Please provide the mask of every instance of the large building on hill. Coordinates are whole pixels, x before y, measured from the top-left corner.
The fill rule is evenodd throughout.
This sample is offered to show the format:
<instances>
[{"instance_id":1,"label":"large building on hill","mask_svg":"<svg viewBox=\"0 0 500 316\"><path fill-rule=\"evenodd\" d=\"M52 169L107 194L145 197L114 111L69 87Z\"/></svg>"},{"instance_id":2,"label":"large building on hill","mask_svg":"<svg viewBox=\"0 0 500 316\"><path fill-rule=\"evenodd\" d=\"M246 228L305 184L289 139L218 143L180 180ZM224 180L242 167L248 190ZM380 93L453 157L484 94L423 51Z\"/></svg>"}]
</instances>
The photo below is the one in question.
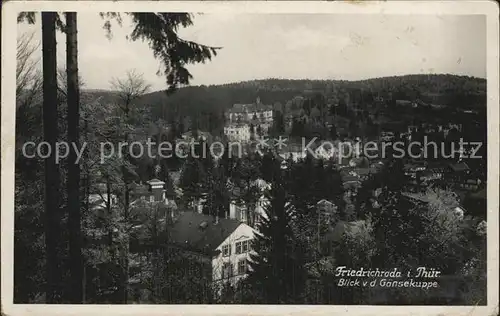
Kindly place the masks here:
<instances>
[{"instance_id":1,"label":"large building on hill","mask_svg":"<svg viewBox=\"0 0 500 316\"><path fill-rule=\"evenodd\" d=\"M228 119L230 124L239 123L245 123L249 124L253 122L255 126L261 123L271 123L273 120L273 109L272 105L266 105L261 103L260 98L257 98L256 102L251 104L234 104L232 108L227 111L226 115Z\"/></svg>"},{"instance_id":2,"label":"large building on hill","mask_svg":"<svg viewBox=\"0 0 500 316\"><path fill-rule=\"evenodd\" d=\"M233 107L226 112L227 123L224 129L224 133L229 140L232 141L246 142L251 139L252 135L256 138L266 135L273 122L273 109L272 105L266 105L261 103L260 98L257 98L256 102L251 104L234 104Z\"/></svg>"}]
</instances>

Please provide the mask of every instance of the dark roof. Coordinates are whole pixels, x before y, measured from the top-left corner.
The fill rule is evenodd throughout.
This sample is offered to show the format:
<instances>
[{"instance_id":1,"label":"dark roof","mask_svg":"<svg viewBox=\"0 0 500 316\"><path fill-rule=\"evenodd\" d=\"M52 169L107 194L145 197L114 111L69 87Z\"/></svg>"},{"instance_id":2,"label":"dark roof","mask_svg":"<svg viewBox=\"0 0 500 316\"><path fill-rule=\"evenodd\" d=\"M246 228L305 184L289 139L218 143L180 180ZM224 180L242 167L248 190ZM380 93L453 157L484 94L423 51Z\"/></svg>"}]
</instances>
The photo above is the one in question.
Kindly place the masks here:
<instances>
[{"instance_id":1,"label":"dark roof","mask_svg":"<svg viewBox=\"0 0 500 316\"><path fill-rule=\"evenodd\" d=\"M454 164L450 164L450 167L453 171L458 172L469 170L469 168L467 164L465 162L461 162L461 163Z\"/></svg>"},{"instance_id":2,"label":"dark roof","mask_svg":"<svg viewBox=\"0 0 500 316\"><path fill-rule=\"evenodd\" d=\"M362 176L365 175L369 175L371 172L370 168L356 168L355 171L358 175Z\"/></svg>"},{"instance_id":3,"label":"dark roof","mask_svg":"<svg viewBox=\"0 0 500 316\"><path fill-rule=\"evenodd\" d=\"M481 190L477 192L475 192L471 194L470 193L470 197L478 199L486 199L486 187Z\"/></svg>"},{"instance_id":4,"label":"dark roof","mask_svg":"<svg viewBox=\"0 0 500 316\"><path fill-rule=\"evenodd\" d=\"M442 172L444 171L440 171L436 168L435 168L431 170L427 170L423 171L421 176L424 177L433 177L437 175L437 173Z\"/></svg>"},{"instance_id":5,"label":"dark roof","mask_svg":"<svg viewBox=\"0 0 500 316\"><path fill-rule=\"evenodd\" d=\"M412 104L412 101L406 100L396 100L396 104L406 105L411 104Z\"/></svg>"},{"instance_id":6,"label":"dark roof","mask_svg":"<svg viewBox=\"0 0 500 316\"><path fill-rule=\"evenodd\" d=\"M255 112L265 111L269 111L273 110L271 105L257 104L253 103L255 104L234 104L232 108L227 111L230 113L236 113Z\"/></svg>"},{"instance_id":7,"label":"dark roof","mask_svg":"<svg viewBox=\"0 0 500 316\"><path fill-rule=\"evenodd\" d=\"M152 179L146 182L149 184L154 183L164 183L164 182L156 178L155 178L153 179Z\"/></svg>"},{"instance_id":8,"label":"dark roof","mask_svg":"<svg viewBox=\"0 0 500 316\"><path fill-rule=\"evenodd\" d=\"M226 238L230 236L241 223L233 219L227 219L221 218L216 225L212 216L210 216L193 212L184 212L175 220L170 231L169 239L171 243L188 250L205 254L212 254L215 250ZM199 224L206 223L205 228L201 228Z\"/></svg>"},{"instance_id":9,"label":"dark roof","mask_svg":"<svg viewBox=\"0 0 500 316\"><path fill-rule=\"evenodd\" d=\"M446 172L447 169L444 167L435 167L431 168L428 168L426 171L429 173L442 173Z\"/></svg>"},{"instance_id":10,"label":"dark roof","mask_svg":"<svg viewBox=\"0 0 500 316\"><path fill-rule=\"evenodd\" d=\"M130 211L130 217L132 222L139 223L143 223L151 219L153 215L153 212L158 212L156 215L159 219L164 218L167 214L169 207L163 203L154 202L150 202L145 200L137 200L130 208L129 213Z\"/></svg>"},{"instance_id":11,"label":"dark roof","mask_svg":"<svg viewBox=\"0 0 500 316\"><path fill-rule=\"evenodd\" d=\"M360 181L360 177L363 175L367 175L370 173L370 169L368 168L347 167L342 169L340 173L341 177L344 182L351 181Z\"/></svg>"},{"instance_id":12,"label":"dark roof","mask_svg":"<svg viewBox=\"0 0 500 316\"><path fill-rule=\"evenodd\" d=\"M402 192L401 195L411 200L425 203L429 203L429 199L427 195L423 194L419 194L408 192Z\"/></svg>"},{"instance_id":13,"label":"dark roof","mask_svg":"<svg viewBox=\"0 0 500 316\"><path fill-rule=\"evenodd\" d=\"M130 186L131 192L131 196L148 196L154 194L149 190L149 186L147 185L141 185L133 183Z\"/></svg>"}]
</instances>

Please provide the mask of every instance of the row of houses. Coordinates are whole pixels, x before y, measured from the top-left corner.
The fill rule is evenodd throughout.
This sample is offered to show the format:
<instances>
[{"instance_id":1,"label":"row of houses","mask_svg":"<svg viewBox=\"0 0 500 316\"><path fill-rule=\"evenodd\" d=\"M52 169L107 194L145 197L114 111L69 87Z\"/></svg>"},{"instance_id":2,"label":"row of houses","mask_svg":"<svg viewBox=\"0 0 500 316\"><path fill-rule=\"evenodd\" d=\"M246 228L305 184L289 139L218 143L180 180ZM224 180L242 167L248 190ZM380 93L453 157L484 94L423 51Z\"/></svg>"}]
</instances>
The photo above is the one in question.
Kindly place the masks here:
<instances>
[{"instance_id":1,"label":"row of houses","mask_svg":"<svg viewBox=\"0 0 500 316\"><path fill-rule=\"evenodd\" d=\"M456 163L449 164L440 162L434 163L428 163L424 161L414 161L404 164L403 171L410 179L410 183L419 184L426 186L430 184L438 182L445 183L456 189L474 192L478 190L485 184L481 180L469 167L466 162L461 161Z\"/></svg>"}]
</instances>

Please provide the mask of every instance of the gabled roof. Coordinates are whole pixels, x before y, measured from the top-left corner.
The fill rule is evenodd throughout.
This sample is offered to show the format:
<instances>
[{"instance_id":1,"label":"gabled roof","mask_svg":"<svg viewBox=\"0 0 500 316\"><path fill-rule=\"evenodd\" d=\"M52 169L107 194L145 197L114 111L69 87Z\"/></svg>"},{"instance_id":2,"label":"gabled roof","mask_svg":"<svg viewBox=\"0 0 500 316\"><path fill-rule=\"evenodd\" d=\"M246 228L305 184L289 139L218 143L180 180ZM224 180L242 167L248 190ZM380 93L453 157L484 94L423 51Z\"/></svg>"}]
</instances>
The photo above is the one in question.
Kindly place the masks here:
<instances>
[{"instance_id":1,"label":"gabled roof","mask_svg":"<svg viewBox=\"0 0 500 316\"><path fill-rule=\"evenodd\" d=\"M333 203L325 199L319 200L316 204L317 209L321 212L329 212L333 213L337 210L337 206Z\"/></svg>"},{"instance_id":2,"label":"gabled roof","mask_svg":"<svg viewBox=\"0 0 500 316\"><path fill-rule=\"evenodd\" d=\"M253 112L270 111L273 109L271 105L258 104L252 103L254 104L234 104L232 108L227 111L230 113L238 113Z\"/></svg>"},{"instance_id":3,"label":"gabled roof","mask_svg":"<svg viewBox=\"0 0 500 316\"><path fill-rule=\"evenodd\" d=\"M429 198L424 194L420 194L408 192L402 192L401 195L405 197L411 199L409 200L417 201L425 203L429 203Z\"/></svg>"},{"instance_id":4,"label":"gabled roof","mask_svg":"<svg viewBox=\"0 0 500 316\"><path fill-rule=\"evenodd\" d=\"M154 184L159 185L163 185L166 183L158 179L154 178L155 179L152 179L146 182L150 185Z\"/></svg>"},{"instance_id":5,"label":"gabled roof","mask_svg":"<svg viewBox=\"0 0 500 316\"><path fill-rule=\"evenodd\" d=\"M210 216L193 212L184 212L173 223L169 233L169 240L171 243L187 250L197 252L208 255L212 255L218 246L237 229L236 228L242 224L236 220L220 218L216 225L212 216ZM204 228L200 227L201 223L206 223Z\"/></svg>"}]
</instances>

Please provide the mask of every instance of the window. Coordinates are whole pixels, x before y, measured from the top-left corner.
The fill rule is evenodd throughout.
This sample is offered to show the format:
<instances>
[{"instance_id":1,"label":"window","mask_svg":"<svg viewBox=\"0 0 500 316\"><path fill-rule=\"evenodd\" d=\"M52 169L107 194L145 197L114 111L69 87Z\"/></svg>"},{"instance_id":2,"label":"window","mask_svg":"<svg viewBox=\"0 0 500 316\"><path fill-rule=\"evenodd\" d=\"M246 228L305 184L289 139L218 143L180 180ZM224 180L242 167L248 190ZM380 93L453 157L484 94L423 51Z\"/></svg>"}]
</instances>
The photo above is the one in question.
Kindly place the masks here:
<instances>
[{"instance_id":1,"label":"window","mask_svg":"<svg viewBox=\"0 0 500 316\"><path fill-rule=\"evenodd\" d=\"M224 262L222 268L222 277L223 279L228 278L233 276L233 267L231 263L227 262Z\"/></svg>"},{"instance_id":2,"label":"window","mask_svg":"<svg viewBox=\"0 0 500 316\"><path fill-rule=\"evenodd\" d=\"M238 261L238 274L246 274L247 270L247 260L245 259Z\"/></svg>"},{"instance_id":3,"label":"window","mask_svg":"<svg viewBox=\"0 0 500 316\"><path fill-rule=\"evenodd\" d=\"M247 241L237 242L236 245L236 254L238 254L245 253L249 251L249 240L245 240Z\"/></svg>"},{"instance_id":4,"label":"window","mask_svg":"<svg viewBox=\"0 0 500 316\"><path fill-rule=\"evenodd\" d=\"M242 252L245 253L249 251L250 246L250 242L248 239L246 242L245 240L242 244Z\"/></svg>"},{"instance_id":5,"label":"window","mask_svg":"<svg viewBox=\"0 0 500 316\"><path fill-rule=\"evenodd\" d=\"M150 202L154 202L155 200L154 196L150 196Z\"/></svg>"},{"instance_id":6,"label":"window","mask_svg":"<svg viewBox=\"0 0 500 316\"><path fill-rule=\"evenodd\" d=\"M227 257L231 255L231 245L226 245L222 247L222 253L224 257Z\"/></svg>"}]
</instances>

